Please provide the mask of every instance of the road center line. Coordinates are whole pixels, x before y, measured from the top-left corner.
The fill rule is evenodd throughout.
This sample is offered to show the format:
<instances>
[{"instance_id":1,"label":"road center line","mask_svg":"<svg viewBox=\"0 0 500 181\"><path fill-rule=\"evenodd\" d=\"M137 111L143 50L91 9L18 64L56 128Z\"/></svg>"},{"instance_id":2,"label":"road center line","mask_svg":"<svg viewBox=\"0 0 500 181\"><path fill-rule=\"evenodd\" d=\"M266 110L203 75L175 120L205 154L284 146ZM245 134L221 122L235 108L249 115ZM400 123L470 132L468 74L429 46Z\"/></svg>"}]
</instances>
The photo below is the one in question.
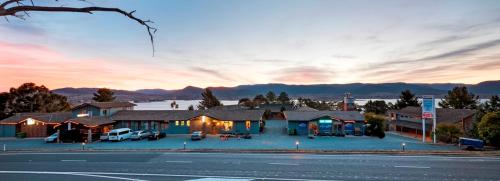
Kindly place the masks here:
<instances>
[{"instance_id":1,"label":"road center line","mask_svg":"<svg viewBox=\"0 0 500 181\"><path fill-rule=\"evenodd\" d=\"M395 166L393 167L400 168L413 168L424 169L428 169L432 167L417 166Z\"/></svg>"},{"instance_id":2,"label":"road center line","mask_svg":"<svg viewBox=\"0 0 500 181\"><path fill-rule=\"evenodd\" d=\"M61 160L61 162L85 162L88 160Z\"/></svg>"},{"instance_id":3,"label":"road center line","mask_svg":"<svg viewBox=\"0 0 500 181\"><path fill-rule=\"evenodd\" d=\"M166 161L164 162L171 163L193 163L193 161Z\"/></svg>"},{"instance_id":4,"label":"road center line","mask_svg":"<svg viewBox=\"0 0 500 181\"><path fill-rule=\"evenodd\" d=\"M297 166L300 164L288 163L269 163L267 164L274 165L286 165Z\"/></svg>"}]
</instances>

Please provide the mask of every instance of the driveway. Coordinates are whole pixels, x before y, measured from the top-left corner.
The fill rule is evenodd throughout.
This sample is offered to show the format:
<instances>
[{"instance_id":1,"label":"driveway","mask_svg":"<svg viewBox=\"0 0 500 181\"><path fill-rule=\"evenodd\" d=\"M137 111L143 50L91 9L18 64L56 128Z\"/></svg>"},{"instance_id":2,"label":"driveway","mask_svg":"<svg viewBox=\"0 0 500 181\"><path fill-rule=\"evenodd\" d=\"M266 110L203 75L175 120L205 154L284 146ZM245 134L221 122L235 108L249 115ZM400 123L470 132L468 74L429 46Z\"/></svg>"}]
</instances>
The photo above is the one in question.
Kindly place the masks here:
<instances>
[{"instance_id":1,"label":"driveway","mask_svg":"<svg viewBox=\"0 0 500 181\"><path fill-rule=\"evenodd\" d=\"M253 139L245 139L231 138L228 140L221 140L217 135L208 135L206 139L199 141L191 141L189 135L168 135L167 137L157 141L142 140L138 141L108 142L96 142L86 145L86 148L97 149L95 150L104 149L182 149L185 141L187 149L242 149L257 150L296 149L296 142L299 141L299 149L304 150L324 150L347 151L388 150L401 150L401 143L406 143L406 150L458 150L457 146L442 145L424 144L416 140L392 134L387 134L385 138L381 139L374 137L361 136L333 137L317 137L313 140L303 136L289 136L285 134L263 134L261 135L253 135ZM44 143L42 139L0 139L0 149L3 149L4 143L7 150L51 150L74 149L81 149L82 145L79 143L64 143L60 144L54 143Z\"/></svg>"}]
</instances>

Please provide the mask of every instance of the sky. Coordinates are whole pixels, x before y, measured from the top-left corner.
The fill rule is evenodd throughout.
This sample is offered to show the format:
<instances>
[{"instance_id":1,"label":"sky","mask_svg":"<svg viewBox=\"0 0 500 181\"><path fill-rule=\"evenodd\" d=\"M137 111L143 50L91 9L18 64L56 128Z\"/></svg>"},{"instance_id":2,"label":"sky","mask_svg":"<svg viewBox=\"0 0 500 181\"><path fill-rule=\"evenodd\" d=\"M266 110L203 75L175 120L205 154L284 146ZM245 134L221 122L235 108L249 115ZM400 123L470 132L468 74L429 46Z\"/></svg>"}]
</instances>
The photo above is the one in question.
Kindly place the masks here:
<instances>
[{"instance_id":1,"label":"sky","mask_svg":"<svg viewBox=\"0 0 500 181\"><path fill-rule=\"evenodd\" d=\"M338 0L256 0L252 1L234 0L150 0L146 1L126 0L91 1L83 2L69 0L56 2L51 0L41 0L34 3L49 6L93 6L116 7L129 11L136 10L135 16L154 21L152 25L158 29L155 35L155 52L154 57L146 28L119 14L99 12L94 14L33 12L24 20L17 18L0 19L0 91L6 91L25 82L31 82L44 85L51 89L66 87L102 87L131 90L154 88L179 89L190 85L199 87L273 83L302 84L380 83L391 82L428 83L476 83L488 80L500 80L500 1L448 0L409 1L403 0L380 1Z\"/></svg>"}]
</instances>

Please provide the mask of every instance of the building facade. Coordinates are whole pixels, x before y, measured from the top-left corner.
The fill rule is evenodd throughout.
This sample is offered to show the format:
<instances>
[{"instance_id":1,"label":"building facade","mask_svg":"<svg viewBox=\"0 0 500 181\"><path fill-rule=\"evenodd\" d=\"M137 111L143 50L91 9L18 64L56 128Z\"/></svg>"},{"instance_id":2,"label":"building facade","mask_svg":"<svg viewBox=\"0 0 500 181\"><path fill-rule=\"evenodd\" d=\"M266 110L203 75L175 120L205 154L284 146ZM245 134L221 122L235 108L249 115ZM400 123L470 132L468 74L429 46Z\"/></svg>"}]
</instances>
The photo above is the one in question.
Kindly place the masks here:
<instances>
[{"instance_id":1,"label":"building facade","mask_svg":"<svg viewBox=\"0 0 500 181\"><path fill-rule=\"evenodd\" d=\"M285 111L284 113L287 120L287 125L288 133L292 135L344 135L348 134L359 135L364 135L364 125L365 121L363 115L356 111ZM351 130L347 128L354 128Z\"/></svg>"}]
</instances>

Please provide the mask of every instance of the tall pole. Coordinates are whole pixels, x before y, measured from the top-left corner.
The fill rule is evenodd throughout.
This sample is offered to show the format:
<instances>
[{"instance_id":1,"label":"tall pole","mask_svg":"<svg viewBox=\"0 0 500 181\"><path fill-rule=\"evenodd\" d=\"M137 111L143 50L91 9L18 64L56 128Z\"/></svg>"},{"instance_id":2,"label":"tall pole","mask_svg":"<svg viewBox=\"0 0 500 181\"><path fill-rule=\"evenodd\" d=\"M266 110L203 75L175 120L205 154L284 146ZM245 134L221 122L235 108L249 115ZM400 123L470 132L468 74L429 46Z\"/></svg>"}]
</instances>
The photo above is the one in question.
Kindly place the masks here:
<instances>
[{"instance_id":1,"label":"tall pole","mask_svg":"<svg viewBox=\"0 0 500 181\"><path fill-rule=\"evenodd\" d=\"M426 121L425 118L422 118L422 142L425 143L426 132L425 128L426 126L425 125Z\"/></svg>"}]
</instances>

